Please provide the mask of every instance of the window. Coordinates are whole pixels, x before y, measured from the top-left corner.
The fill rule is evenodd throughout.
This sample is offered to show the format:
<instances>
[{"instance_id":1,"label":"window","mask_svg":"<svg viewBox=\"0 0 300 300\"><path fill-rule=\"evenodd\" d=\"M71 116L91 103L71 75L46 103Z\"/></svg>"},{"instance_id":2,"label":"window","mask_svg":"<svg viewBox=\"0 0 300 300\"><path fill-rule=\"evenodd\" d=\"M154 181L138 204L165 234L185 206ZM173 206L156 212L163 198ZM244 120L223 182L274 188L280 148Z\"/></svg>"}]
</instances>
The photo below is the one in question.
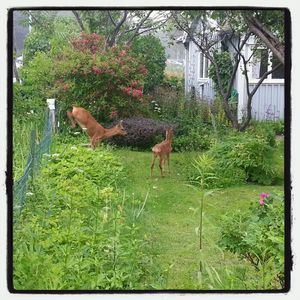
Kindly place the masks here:
<instances>
[{"instance_id":1,"label":"window","mask_svg":"<svg viewBox=\"0 0 300 300\"><path fill-rule=\"evenodd\" d=\"M277 58L274 56L272 52L267 49L257 49L255 54L253 55L252 62L252 68L251 75L252 79L260 79L263 75L266 72L270 70L276 66L279 62ZM267 77L267 79L283 79L284 77L284 66L281 64L279 68Z\"/></svg>"},{"instance_id":2,"label":"window","mask_svg":"<svg viewBox=\"0 0 300 300\"><path fill-rule=\"evenodd\" d=\"M272 73L272 79L283 79L284 77L284 67L281 63L280 66L277 70ZM277 57L275 56L274 55L271 59L272 67L273 68L279 63L280 63Z\"/></svg>"},{"instance_id":3,"label":"window","mask_svg":"<svg viewBox=\"0 0 300 300\"><path fill-rule=\"evenodd\" d=\"M200 52L199 55L199 78L208 78L208 72L209 64L209 60L204 56L202 52Z\"/></svg>"}]
</instances>

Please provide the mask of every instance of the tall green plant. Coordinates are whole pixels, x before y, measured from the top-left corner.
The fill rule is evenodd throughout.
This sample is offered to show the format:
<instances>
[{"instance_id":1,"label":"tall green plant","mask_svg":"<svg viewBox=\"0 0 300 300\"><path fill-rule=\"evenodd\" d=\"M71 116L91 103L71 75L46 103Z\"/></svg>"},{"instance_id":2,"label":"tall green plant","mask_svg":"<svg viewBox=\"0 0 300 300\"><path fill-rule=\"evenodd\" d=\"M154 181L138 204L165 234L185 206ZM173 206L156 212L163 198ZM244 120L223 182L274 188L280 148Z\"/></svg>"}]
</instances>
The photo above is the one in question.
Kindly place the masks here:
<instances>
[{"instance_id":1,"label":"tall green plant","mask_svg":"<svg viewBox=\"0 0 300 300\"><path fill-rule=\"evenodd\" d=\"M214 84L214 88L218 96L221 96L221 90L217 76L219 75L221 79L221 86L227 88L225 91L226 93L227 91L230 80L232 75L233 69L230 53L227 51L214 51L213 54L213 58L218 67L218 75L216 69L215 64L210 64L209 69L209 77L213 80Z\"/></svg>"},{"instance_id":2,"label":"tall green plant","mask_svg":"<svg viewBox=\"0 0 300 300\"><path fill-rule=\"evenodd\" d=\"M265 289L272 287L276 288L284 286L284 206L283 197L280 195L265 193L261 193L259 201L252 202L250 208L246 211L235 211L227 213L222 219L222 223L220 224L221 232L220 238L218 243L223 248L231 252L236 253L242 258L247 260L261 276L262 280L260 288Z\"/></svg>"},{"instance_id":3,"label":"tall green plant","mask_svg":"<svg viewBox=\"0 0 300 300\"><path fill-rule=\"evenodd\" d=\"M164 72L166 65L166 57L165 50L158 38L152 35L146 35L148 36L143 36L135 39L132 44L132 53L140 59L144 64L148 71L148 73L145 79L145 92L150 92L152 91L163 83L164 76Z\"/></svg>"}]
</instances>

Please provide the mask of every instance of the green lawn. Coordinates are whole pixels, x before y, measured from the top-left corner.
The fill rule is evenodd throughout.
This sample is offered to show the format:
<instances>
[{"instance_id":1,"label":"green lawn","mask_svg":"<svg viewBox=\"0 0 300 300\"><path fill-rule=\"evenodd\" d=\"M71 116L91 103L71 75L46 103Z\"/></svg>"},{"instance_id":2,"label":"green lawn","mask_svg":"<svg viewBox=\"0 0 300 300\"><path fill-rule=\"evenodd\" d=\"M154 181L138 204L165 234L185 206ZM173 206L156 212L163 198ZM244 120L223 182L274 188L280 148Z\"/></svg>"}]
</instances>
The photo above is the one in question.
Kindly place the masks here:
<instances>
[{"instance_id":1,"label":"green lawn","mask_svg":"<svg viewBox=\"0 0 300 300\"><path fill-rule=\"evenodd\" d=\"M115 154L120 157L127 173L125 192L132 194L137 198L144 200L148 192L147 202L140 218L140 235L149 242L149 251L157 272L149 272L149 276L143 279L146 287L154 289L244 289L248 287L253 288L259 287L260 280L249 265L230 253L222 251L216 244L220 227L220 217L228 211L239 209L247 209L251 201L258 201L260 192L283 192L283 185L273 186L245 185L216 191L205 199L204 206L203 233L203 250L199 252L199 237L196 233L199 217L199 212L194 212L199 205L200 194L198 190L189 186L186 181L184 165L192 159L193 153L175 153L171 155L171 175L161 179L158 166L155 166L153 178L150 178L150 165L152 157L150 152L140 152L128 150L115 150ZM201 281L198 274L199 268L200 254L202 258L203 269ZM283 158L278 155L278 165L283 164ZM282 151L282 145L277 150ZM252 283L244 282L248 280Z\"/></svg>"},{"instance_id":2,"label":"green lawn","mask_svg":"<svg viewBox=\"0 0 300 300\"><path fill-rule=\"evenodd\" d=\"M71 289L119 288L125 285L127 289L170 290L216 290L261 289L262 278L247 261L242 261L236 256L219 248L217 244L221 227L220 219L227 211L244 210L253 202L258 204L260 192L283 192L283 144L278 145L275 162L281 175L276 186L262 186L249 184L218 190L204 199L203 238L202 250L199 249L199 236L197 232L199 221L200 190L187 184L187 168L197 153L171 153L171 175L162 178L156 161L153 178L150 178L151 151L140 152L127 149L118 149L105 146L100 147L94 151L80 149L80 138L75 138L53 146L52 164L40 172L41 177L34 187L19 220L14 227L14 253L15 283L18 288ZM115 176L119 159L124 167L115 181L108 179ZM116 194L112 195L105 187L110 182L116 185ZM101 194L95 187L95 179L100 186ZM51 171L48 180L43 179ZM120 269L111 268L112 264ZM202 267L200 273L200 260Z\"/></svg>"}]
</instances>

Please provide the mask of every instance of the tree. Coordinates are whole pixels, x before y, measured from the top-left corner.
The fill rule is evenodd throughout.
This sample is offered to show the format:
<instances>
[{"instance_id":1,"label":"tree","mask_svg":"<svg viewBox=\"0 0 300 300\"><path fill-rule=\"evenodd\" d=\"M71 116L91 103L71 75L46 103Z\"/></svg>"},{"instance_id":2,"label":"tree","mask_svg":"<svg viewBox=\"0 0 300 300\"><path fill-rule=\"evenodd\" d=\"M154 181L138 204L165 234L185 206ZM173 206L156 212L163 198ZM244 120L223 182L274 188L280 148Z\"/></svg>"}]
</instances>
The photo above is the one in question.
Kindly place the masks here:
<instances>
[{"instance_id":1,"label":"tree","mask_svg":"<svg viewBox=\"0 0 300 300\"><path fill-rule=\"evenodd\" d=\"M281 10L260 10L258 11L254 11L250 13L242 12L243 17L248 25L249 31L256 35L274 54L279 60L284 65L284 55L285 51L284 36L284 24L285 26L284 17L284 12ZM282 20L282 22L278 22L278 20Z\"/></svg>"},{"instance_id":2,"label":"tree","mask_svg":"<svg viewBox=\"0 0 300 300\"><path fill-rule=\"evenodd\" d=\"M243 16L240 14L235 14L231 11L186 11L182 12L176 11L172 11L172 18L177 28L185 32L189 41L195 43L204 56L210 61L215 84L222 101L225 114L228 119L234 128L241 131L246 129L252 117L251 112L252 99L257 90L267 76L277 70L281 66L278 64L273 68L263 74L251 91L248 76L250 60L257 51L257 47L255 47L252 55L247 57L244 51L246 43L252 35L252 32L247 31L243 22L241 22ZM230 99L232 92L237 71L240 66L242 68L246 83L247 103L243 118L239 120L237 112L230 106ZM225 56L229 46L231 48L230 63L227 67L220 63L221 56ZM224 80L224 69L227 73L227 80Z\"/></svg>"},{"instance_id":3,"label":"tree","mask_svg":"<svg viewBox=\"0 0 300 300\"><path fill-rule=\"evenodd\" d=\"M170 17L170 13L167 11L141 10L86 10L84 11L72 11L77 21L81 31L97 33L106 37L106 47L111 47L115 44L131 44L133 40L137 37L147 33L153 32L165 26Z\"/></svg>"},{"instance_id":4,"label":"tree","mask_svg":"<svg viewBox=\"0 0 300 300\"><path fill-rule=\"evenodd\" d=\"M41 52L45 53L51 50L52 51L55 49L60 48L77 35L79 32L77 25L74 19L70 17L57 15L57 12L53 11L32 11L23 11L23 14L28 17L26 19L26 25L31 25L31 31L27 36L25 40L23 53L24 57L24 64L26 65L29 61L33 59L37 52Z\"/></svg>"}]
</instances>

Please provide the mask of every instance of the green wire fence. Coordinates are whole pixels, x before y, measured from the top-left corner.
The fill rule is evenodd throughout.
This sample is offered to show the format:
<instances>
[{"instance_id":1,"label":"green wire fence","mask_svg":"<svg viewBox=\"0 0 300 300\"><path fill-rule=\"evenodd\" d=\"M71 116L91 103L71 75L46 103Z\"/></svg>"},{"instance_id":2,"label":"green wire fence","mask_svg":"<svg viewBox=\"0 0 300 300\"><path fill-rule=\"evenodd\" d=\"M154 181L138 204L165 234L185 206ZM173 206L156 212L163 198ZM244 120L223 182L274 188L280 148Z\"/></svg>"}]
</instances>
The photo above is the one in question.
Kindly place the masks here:
<instances>
[{"instance_id":1,"label":"green wire fence","mask_svg":"<svg viewBox=\"0 0 300 300\"><path fill-rule=\"evenodd\" d=\"M40 141L37 141L37 132L34 128L31 132L30 141L30 148L28 157L27 162L23 174L19 179L14 182L13 187L13 207L14 211L20 211L25 203L26 195L29 182L38 172L41 161L42 155L50 152L51 141L53 130L54 130L53 125L54 124L53 119L54 110L48 108L45 114L44 128L42 137Z\"/></svg>"}]
</instances>

